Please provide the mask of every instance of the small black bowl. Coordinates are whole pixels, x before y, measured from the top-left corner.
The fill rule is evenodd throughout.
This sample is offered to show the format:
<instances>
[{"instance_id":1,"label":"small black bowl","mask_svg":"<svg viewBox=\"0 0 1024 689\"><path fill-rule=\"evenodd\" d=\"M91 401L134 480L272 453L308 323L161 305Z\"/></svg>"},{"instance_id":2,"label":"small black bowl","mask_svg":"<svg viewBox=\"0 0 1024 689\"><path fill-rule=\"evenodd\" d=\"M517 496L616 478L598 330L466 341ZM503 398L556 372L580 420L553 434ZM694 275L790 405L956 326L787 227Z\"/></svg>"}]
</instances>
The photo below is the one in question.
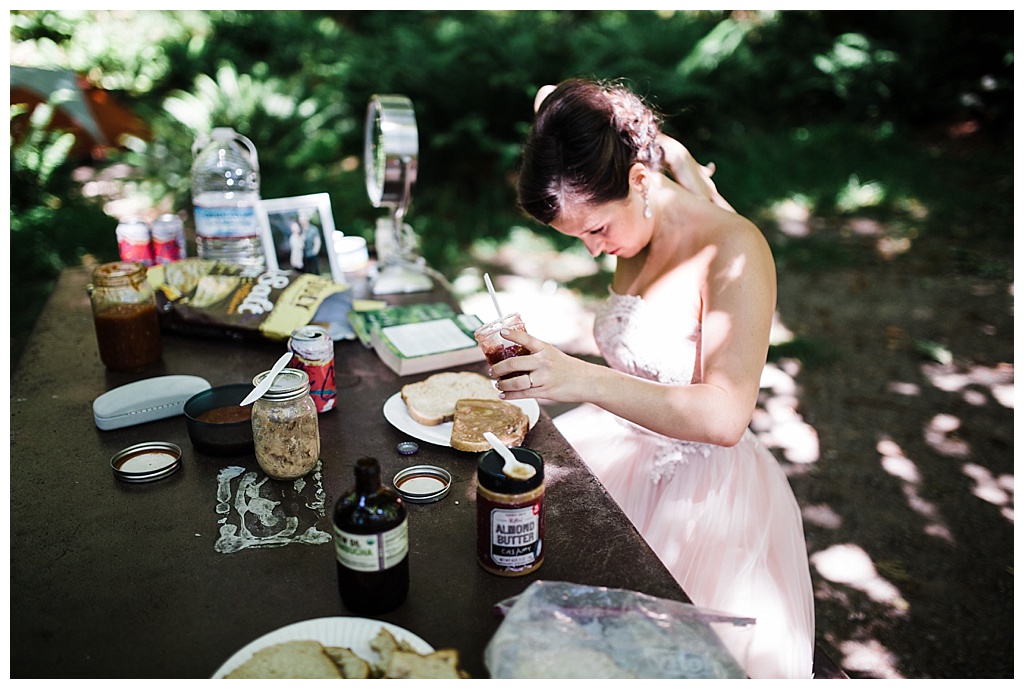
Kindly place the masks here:
<instances>
[{"instance_id":1,"label":"small black bowl","mask_svg":"<svg viewBox=\"0 0 1024 689\"><path fill-rule=\"evenodd\" d=\"M186 420L188 434L194 448L201 453L219 456L235 455L254 452L254 446L251 416L252 405L243 408L237 406L253 389L252 384L242 383L214 387L192 396L185 404L183 410ZM201 421L197 418L206 411L224 407L226 413L244 413L246 418L233 421Z\"/></svg>"}]
</instances>

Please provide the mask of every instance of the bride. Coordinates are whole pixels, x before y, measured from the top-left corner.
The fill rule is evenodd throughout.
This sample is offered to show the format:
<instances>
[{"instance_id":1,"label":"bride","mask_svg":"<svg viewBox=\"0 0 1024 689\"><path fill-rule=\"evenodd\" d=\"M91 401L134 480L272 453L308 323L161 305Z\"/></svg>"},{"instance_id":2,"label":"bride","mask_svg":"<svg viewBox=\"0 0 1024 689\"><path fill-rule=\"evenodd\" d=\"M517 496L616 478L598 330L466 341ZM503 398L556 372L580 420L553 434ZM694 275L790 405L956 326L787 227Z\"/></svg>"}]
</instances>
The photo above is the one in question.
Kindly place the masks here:
<instances>
[{"instance_id":1,"label":"bride","mask_svg":"<svg viewBox=\"0 0 1024 689\"><path fill-rule=\"evenodd\" d=\"M523 332L502 333L507 339L524 346L530 353L495 364L491 374L497 379L511 372L528 373L496 382L506 400L537 398L581 404L555 422L699 608L757 618L750 647L729 646L752 678L811 677L814 640L813 598L801 517L794 495L777 460L747 427L756 404L776 298L775 266L770 249L759 229L732 209L710 180L712 169L699 166L680 143L660 133L657 115L629 90L617 84L574 79L538 92L536 117L524 149L518 188L519 204L527 214L563 234L580 239L594 257L604 253L617 257L608 299L596 316L595 337L607 366L585 362Z\"/></svg>"}]
</instances>

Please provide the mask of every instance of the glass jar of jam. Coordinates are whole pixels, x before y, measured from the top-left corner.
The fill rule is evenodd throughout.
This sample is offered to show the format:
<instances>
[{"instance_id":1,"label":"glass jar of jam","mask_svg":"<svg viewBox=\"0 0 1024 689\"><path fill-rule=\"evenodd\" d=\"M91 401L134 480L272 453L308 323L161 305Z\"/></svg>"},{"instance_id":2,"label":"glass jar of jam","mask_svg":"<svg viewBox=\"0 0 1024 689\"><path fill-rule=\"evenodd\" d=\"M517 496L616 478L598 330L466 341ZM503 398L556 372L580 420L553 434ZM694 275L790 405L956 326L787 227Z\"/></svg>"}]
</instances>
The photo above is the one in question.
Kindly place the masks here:
<instances>
[{"instance_id":1,"label":"glass jar of jam","mask_svg":"<svg viewBox=\"0 0 1024 689\"><path fill-rule=\"evenodd\" d=\"M154 291L146 279L147 269L142 263L122 261L98 265L93 271L92 282L87 288L90 297L100 358L103 364L112 371L139 371L154 365L162 358L162 340Z\"/></svg>"},{"instance_id":2,"label":"glass jar of jam","mask_svg":"<svg viewBox=\"0 0 1024 689\"><path fill-rule=\"evenodd\" d=\"M519 313L510 313L481 326L474 333L475 338L489 365L493 366L501 361L512 357L529 354L525 347L505 339L500 335L503 329L526 332L525 325ZM520 372L506 375L501 378L505 379L526 374Z\"/></svg>"},{"instance_id":3,"label":"glass jar of jam","mask_svg":"<svg viewBox=\"0 0 1024 689\"><path fill-rule=\"evenodd\" d=\"M307 474L315 468L320 456L320 440L316 405L310 395L309 377L304 371L285 367L277 376L268 391L253 403L252 420L254 447L258 464L269 477L276 479L285 480L298 478ZM252 382L255 387L271 372L266 371L256 376Z\"/></svg>"}]
</instances>

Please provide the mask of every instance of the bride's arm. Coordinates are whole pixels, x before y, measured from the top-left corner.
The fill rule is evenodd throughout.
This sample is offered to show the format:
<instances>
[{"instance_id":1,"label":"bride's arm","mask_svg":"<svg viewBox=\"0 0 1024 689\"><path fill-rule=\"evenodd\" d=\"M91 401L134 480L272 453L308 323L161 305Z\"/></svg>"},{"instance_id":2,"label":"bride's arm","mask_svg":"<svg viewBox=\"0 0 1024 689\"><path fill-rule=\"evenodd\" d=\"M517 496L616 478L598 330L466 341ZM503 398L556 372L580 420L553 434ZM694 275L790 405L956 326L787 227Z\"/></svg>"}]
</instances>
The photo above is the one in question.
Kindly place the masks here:
<instances>
[{"instance_id":1,"label":"bride's arm","mask_svg":"<svg viewBox=\"0 0 1024 689\"><path fill-rule=\"evenodd\" d=\"M712 179L715 168L713 164L705 166L699 164L683 144L663 133L658 135L658 142L662 148L664 159L664 164L672 176L681 186L727 210L735 212L733 208L718 191L716 186Z\"/></svg>"}]
</instances>

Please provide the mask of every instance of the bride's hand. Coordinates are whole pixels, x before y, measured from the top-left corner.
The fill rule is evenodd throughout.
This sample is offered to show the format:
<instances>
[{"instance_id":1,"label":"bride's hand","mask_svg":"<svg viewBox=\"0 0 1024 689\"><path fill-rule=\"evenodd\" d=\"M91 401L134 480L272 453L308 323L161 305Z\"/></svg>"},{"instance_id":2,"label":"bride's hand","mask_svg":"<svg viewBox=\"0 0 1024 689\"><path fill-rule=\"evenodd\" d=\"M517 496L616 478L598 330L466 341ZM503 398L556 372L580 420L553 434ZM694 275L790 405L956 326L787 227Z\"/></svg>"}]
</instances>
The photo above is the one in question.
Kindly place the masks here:
<instances>
[{"instance_id":1,"label":"bride's hand","mask_svg":"<svg viewBox=\"0 0 1024 689\"><path fill-rule=\"evenodd\" d=\"M716 186L712 180L715 169L713 162L705 166L699 164L684 145L663 133L658 135L658 142L662 148L665 166L677 182L686 189L728 210L734 210L729 203L719 194Z\"/></svg>"},{"instance_id":2,"label":"bride's hand","mask_svg":"<svg viewBox=\"0 0 1024 689\"><path fill-rule=\"evenodd\" d=\"M556 347L521 331L502 331L502 337L526 348L529 353L500 361L492 366L490 375L495 379L496 386L506 400L541 398L562 402L585 402L587 373L584 369L591 364L562 352ZM502 381L501 376L512 375Z\"/></svg>"}]
</instances>

